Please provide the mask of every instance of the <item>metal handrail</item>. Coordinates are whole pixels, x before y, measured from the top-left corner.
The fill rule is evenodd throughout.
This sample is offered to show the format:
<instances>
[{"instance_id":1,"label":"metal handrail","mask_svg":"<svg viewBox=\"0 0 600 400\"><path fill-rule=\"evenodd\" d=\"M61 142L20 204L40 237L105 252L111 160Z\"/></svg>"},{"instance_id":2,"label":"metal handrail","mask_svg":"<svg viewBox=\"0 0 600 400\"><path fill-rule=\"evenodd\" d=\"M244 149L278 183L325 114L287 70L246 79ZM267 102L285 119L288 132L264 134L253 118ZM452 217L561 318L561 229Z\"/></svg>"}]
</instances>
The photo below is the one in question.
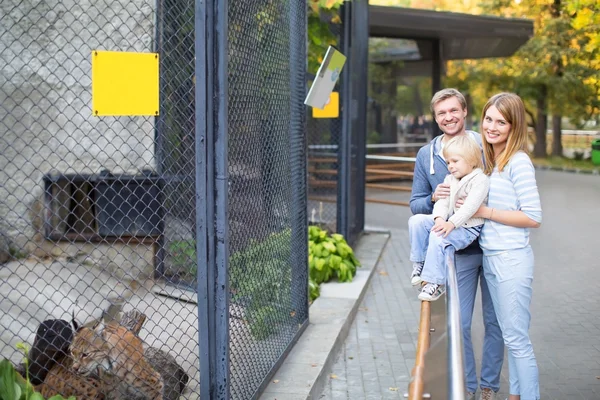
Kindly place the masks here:
<instances>
[{"instance_id":1,"label":"metal handrail","mask_svg":"<svg viewBox=\"0 0 600 400\"><path fill-rule=\"evenodd\" d=\"M432 399L437 400L462 400L466 398L465 374L463 351L463 340L457 279L456 274L454 253L451 248L447 255L447 280L445 300L445 307L438 303L441 299L434 303L423 301L421 305L421 310L416 358L408 393L404 395L410 400ZM439 366L432 360L438 360L446 358L446 369L436 372L432 369ZM442 381L448 384L443 385Z\"/></svg>"},{"instance_id":2,"label":"metal handrail","mask_svg":"<svg viewBox=\"0 0 600 400\"><path fill-rule=\"evenodd\" d=\"M463 354L463 340L462 327L460 313L460 305L456 272L455 267L455 259L453 251L449 251L447 258L447 277L446 300L448 344L448 372L449 376L448 383L448 399L453 400L466 399L465 378L465 370Z\"/></svg>"},{"instance_id":3,"label":"metal handrail","mask_svg":"<svg viewBox=\"0 0 600 400\"><path fill-rule=\"evenodd\" d=\"M387 144L367 144L366 147L368 149L395 148L419 148L423 146L428 143L391 143ZM309 150L326 150L339 149L337 144L318 144L314 145L308 145Z\"/></svg>"},{"instance_id":4,"label":"metal handrail","mask_svg":"<svg viewBox=\"0 0 600 400\"><path fill-rule=\"evenodd\" d=\"M375 155L366 155L365 158L375 160L394 161L416 162L416 157L391 156Z\"/></svg>"},{"instance_id":5,"label":"metal handrail","mask_svg":"<svg viewBox=\"0 0 600 400\"><path fill-rule=\"evenodd\" d=\"M419 331L415 360L415 364L411 372L412 378L409 384L409 388L408 399L423 399L425 382L424 378L425 366L425 357L430 345L430 302L421 302L421 309Z\"/></svg>"}]
</instances>

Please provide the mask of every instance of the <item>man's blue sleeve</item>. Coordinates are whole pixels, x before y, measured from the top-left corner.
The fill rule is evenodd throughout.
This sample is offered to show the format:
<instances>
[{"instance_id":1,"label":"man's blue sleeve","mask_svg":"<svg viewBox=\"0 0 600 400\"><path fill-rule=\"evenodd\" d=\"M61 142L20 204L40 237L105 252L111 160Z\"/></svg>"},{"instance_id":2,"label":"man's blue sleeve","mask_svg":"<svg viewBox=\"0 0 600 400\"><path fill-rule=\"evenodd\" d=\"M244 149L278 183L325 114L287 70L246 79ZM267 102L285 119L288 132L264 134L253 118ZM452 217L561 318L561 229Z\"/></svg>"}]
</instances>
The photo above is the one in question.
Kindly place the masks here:
<instances>
[{"instance_id":1,"label":"man's blue sleeve","mask_svg":"<svg viewBox=\"0 0 600 400\"><path fill-rule=\"evenodd\" d=\"M433 190L427 177L427 172L425 167L428 163L423 158L426 152L422 149L418 153L416 159L413 180L412 191L410 201L410 209L413 214L431 214L433 210L433 205L431 198Z\"/></svg>"}]
</instances>

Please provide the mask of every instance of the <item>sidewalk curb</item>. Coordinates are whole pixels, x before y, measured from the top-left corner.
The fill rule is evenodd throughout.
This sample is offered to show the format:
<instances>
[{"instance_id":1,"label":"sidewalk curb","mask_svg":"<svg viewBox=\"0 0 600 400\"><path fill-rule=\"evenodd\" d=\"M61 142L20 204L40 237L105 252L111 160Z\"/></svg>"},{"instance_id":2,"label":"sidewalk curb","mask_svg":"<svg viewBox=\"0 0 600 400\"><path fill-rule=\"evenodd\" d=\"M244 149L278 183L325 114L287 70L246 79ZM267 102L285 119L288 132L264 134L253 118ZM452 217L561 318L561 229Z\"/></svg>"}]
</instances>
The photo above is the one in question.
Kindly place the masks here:
<instances>
[{"instance_id":1,"label":"sidewalk curb","mask_svg":"<svg viewBox=\"0 0 600 400\"><path fill-rule=\"evenodd\" d=\"M329 377L328 375L342 347L383 251L391 236L390 232L376 232L366 231L355 247L355 254L362 264L352 283L342 283L332 282L321 285L321 294L310 307L309 312L310 320L309 324L260 397L260 400L301 400L318 398L324 389Z\"/></svg>"},{"instance_id":2,"label":"sidewalk curb","mask_svg":"<svg viewBox=\"0 0 600 400\"><path fill-rule=\"evenodd\" d=\"M591 175L600 175L600 169L588 170L575 168L557 167L552 166L538 165L534 164L535 169L557 171L571 173Z\"/></svg>"}]
</instances>

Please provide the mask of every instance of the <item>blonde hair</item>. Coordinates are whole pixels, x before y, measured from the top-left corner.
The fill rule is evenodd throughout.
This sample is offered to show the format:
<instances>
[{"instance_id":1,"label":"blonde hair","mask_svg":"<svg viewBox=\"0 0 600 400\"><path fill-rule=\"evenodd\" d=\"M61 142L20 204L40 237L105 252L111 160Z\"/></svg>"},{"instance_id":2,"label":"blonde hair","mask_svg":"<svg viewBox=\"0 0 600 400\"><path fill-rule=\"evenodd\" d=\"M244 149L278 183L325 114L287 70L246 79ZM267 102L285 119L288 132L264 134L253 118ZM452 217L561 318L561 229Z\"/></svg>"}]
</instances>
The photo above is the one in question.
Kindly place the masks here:
<instances>
[{"instance_id":1,"label":"blonde hair","mask_svg":"<svg viewBox=\"0 0 600 400\"><path fill-rule=\"evenodd\" d=\"M470 165L474 168L478 168L483 169L483 165L481 149L477 142L468 134L464 135L455 136L444 145L443 152L444 158L447 159L454 155L462 157L466 163Z\"/></svg>"},{"instance_id":2,"label":"blonde hair","mask_svg":"<svg viewBox=\"0 0 600 400\"><path fill-rule=\"evenodd\" d=\"M493 146L485 140L485 133L481 132L484 137L483 143L484 155L486 161L485 172L490 176L495 166L500 173L515 154L519 151L526 151L527 145L527 128L525 107L520 97L513 93L507 93L505 92L496 94L489 99L483 109L481 121L481 127L485 119L486 112L491 106L495 106L500 113L511 126L508 137L506 146L503 151L498 154L494 153Z\"/></svg>"},{"instance_id":3,"label":"blonde hair","mask_svg":"<svg viewBox=\"0 0 600 400\"><path fill-rule=\"evenodd\" d=\"M430 104L430 108L431 112L435 115L434 106L438 103L452 97L456 97L461 105L463 110L467 109L467 103L465 98L462 93L457 90L453 88L447 88L439 91L434 94L431 100Z\"/></svg>"}]
</instances>

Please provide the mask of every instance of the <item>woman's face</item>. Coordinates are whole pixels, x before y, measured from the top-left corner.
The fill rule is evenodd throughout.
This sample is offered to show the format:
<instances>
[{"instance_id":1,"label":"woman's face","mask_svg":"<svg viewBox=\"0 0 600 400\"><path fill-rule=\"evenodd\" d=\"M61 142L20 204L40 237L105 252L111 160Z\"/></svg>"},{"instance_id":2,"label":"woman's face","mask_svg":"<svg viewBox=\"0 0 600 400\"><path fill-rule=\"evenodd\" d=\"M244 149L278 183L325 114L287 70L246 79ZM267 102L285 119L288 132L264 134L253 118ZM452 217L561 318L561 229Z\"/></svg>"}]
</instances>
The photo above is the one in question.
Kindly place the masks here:
<instances>
[{"instance_id":1,"label":"woman's face","mask_svg":"<svg viewBox=\"0 0 600 400\"><path fill-rule=\"evenodd\" d=\"M495 151L502 151L506 145L511 128L511 124L506 121L506 120L496 107L492 105L486 111L482 124L482 129L486 141L491 144Z\"/></svg>"}]
</instances>

